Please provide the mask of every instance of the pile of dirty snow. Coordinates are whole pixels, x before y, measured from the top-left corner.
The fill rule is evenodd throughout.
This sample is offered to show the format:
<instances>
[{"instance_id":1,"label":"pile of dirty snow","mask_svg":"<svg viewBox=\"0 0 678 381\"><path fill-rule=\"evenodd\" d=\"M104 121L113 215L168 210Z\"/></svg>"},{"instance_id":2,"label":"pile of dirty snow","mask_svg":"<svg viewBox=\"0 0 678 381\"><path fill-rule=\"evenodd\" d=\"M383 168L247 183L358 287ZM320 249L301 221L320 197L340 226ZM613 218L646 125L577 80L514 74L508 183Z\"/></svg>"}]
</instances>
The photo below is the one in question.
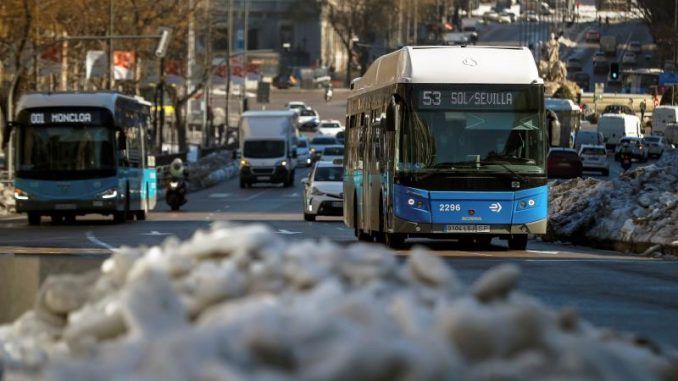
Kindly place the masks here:
<instances>
[{"instance_id":1,"label":"pile of dirty snow","mask_svg":"<svg viewBox=\"0 0 678 381\"><path fill-rule=\"evenodd\" d=\"M666 153L654 164L630 170L617 177L604 180L589 178L555 182L550 188L549 238L585 243L590 241L640 243L668 247L678 246L678 151L671 151Z\"/></svg>"},{"instance_id":2,"label":"pile of dirty snow","mask_svg":"<svg viewBox=\"0 0 678 381\"><path fill-rule=\"evenodd\" d=\"M469 287L462 285L452 269L428 251L414 250L405 262L399 262L390 250L374 245L341 246L323 241L290 242L275 235L269 228L259 225L238 226L222 225L197 233L185 243L172 238L155 248L124 248L102 264L101 274L51 277L40 290L34 309L0 330L0 357L11 374L32 369L29 378L55 381L86 380L214 380L246 381L338 380L667 380L678 373L678 357L644 341L593 327L570 310L556 311L515 290L521 273L514 265L502 265L485 273Z\"/></svg>"},{"instance_id":3,"label":"pile of dirty snow","mask_svg":"<svg viewBox=\"0 0 678 381\"><path fill-rule=\"evenodd\" d=\"M15 208L14 189L9 183L4 183L0 182L0 216L6 215L14 212Z\"/></svg>"},{"instance_id":4,"label":"pile of dirty snow","mask_svg":"<svg viewBox=\"0 0 678 381\"><path fill-rule=\"evenodd\" d=\"M231 153L225 151L207 155L196 162L186 164L186 169L189 173L188 184L189 191L194 191L206 188L233 177L238 173L238 169L237 162L233 161L231 157ZM158 185L163 188L166 185L169 174L168 170L159 174Z\"/></svg>"}]
</instances>

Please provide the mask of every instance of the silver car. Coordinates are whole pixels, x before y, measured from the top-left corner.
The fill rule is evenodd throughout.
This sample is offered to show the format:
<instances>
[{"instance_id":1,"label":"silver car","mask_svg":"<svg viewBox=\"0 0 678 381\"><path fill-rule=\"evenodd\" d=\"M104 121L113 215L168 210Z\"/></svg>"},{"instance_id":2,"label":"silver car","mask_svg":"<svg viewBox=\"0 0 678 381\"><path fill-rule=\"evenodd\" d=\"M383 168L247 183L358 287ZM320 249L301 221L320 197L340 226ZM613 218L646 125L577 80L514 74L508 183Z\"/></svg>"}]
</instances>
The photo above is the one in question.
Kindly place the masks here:
<instances>
[{"instance_id":1,"label":"silver car","mask_svg":"<svg viewBox=\"0 0 678 381\"><path fill-rule=\"evenodd\" d=\"M579 152L579 156L582 162L583 171L600 171L604 177L609 175L609 164L607 158L607 152L604 145L598 145L582 144Z\"/></svg>"},{"instance_id":2,"label":"silver car","mask_svg":"<svg viewBox=\"0 0 678 381\"><path fill-rule=\"evenodd\" d=\"M664 137L660 136L651 136L643 138L647 152L648 156L661 157L664 152L668 147L668 145Z\"/></svg>"},{"instance_id":3,"label":"silver car","mask_svg":"<svg viewBox=\"0 0 678 381\"><path fill-rule=\"evenodd\" d=\"M302 136L298 137L297 146L297 165L306 167L310 166L312 162L311 158L310 147L309 143L306 137Z\"/></svg>"},{"instance_id":4,"label":"silver car","mask_svg":"<svg viewBox=\"0 0 678 381\"><path fill-rule=\"evenodd\" d=\"M313 168L309 177L301 180L304 186L303 199L303 212L305 221L315 221L317 215L336 216L343 216L343 179L344 169L341 159L336 162L318 162Z\"/></svg>"}]
</instances>

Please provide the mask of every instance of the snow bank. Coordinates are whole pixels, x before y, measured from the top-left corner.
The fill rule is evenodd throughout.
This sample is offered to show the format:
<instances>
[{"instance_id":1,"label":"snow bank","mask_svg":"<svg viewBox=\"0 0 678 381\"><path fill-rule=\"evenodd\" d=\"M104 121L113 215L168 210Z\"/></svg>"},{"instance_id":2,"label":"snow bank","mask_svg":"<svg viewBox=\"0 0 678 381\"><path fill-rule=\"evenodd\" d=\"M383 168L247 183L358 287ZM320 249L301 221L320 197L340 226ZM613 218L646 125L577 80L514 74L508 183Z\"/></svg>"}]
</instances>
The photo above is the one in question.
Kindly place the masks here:
<instances>
[{"instance_id":1,"label":"snow bank","mask_svg":"<svg viewBox=\"0 0 678 381\"><path fill-rule=\"evenodd\" d=\"M210 187L228 179L232 178L238 174L238 163L232 160L230 151L221 153L212 153L198 160L197 162L188 164L187 168L189 175L189 191L196 191ZM164 189L166 182L166 178L169 174L162 172L158 181L159 187ZM164 190L159 193L159 197L164 197Z\"/></svg>"},{"instance_id":2,"label":"snow bank","mask_svg":"<svg viewBox=\"0 0 678 381\"><path fill-rule=\"evenodd\" d=\"M599 180L591 178L557 181L550 187L550 201L549 234L546 238L581 242L594 241L652 244L670 247L678 246L678 151L667 152L654 164L627 171L618 177L607 180Z\"/></svg>"},{"instance_id":3,"label":"snow bank","mask_svg":"<svg viewBox=\"0 0 678 381\"><path fill-rule=\"evenodd\" d=\"M103 263L100 275L51 277L40 290L34 309L0 330L0 360L13 373L33 367L29 378L53 381L124 380L229 380L234 381L345 380L667 380L678 373L678 357L644 341L596 328L578 318L572 310L556 311L515 290L520 276L519 268L504 264L487 272L468 288L461 284L454 271L439 258L426 251L416 250L401 264L388 249L373 245L340 246L326 241L285 242L264 225L216 225L209 231L198 231L191 239L182 243L172 237L156 248L124 248Z\"/></svg>"},{"instance_id":4,"label":"snow bank","mask_svg":"<svg viewBox=\"0 0 678 381\"><path fill-rule=\"evenodd\" d=\"M7 183L0 183L0 216L10 214L14 212L15 208L14 190L12 185Z\"/></svg>"}]
</instances>

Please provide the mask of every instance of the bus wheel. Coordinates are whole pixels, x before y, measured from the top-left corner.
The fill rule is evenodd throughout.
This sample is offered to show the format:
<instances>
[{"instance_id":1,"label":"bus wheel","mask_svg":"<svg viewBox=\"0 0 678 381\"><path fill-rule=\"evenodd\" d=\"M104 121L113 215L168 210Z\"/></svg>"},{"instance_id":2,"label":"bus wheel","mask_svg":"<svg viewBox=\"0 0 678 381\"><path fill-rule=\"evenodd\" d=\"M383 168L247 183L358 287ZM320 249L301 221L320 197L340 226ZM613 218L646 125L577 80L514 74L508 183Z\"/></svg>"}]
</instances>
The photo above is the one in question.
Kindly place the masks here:
<instances>
[{"instance_id":1,"label":"bus wheel","mask_svg":"<svg viewBox=\"0 0 678 381\"><path fill-rule=\"evenodd\" d=\"M36 225L40 225L41 221L41 215L37 213L31 212L29 212L28 215L28 224L31 225L35 226Z\"/></svg>"},{"instance_id":2,"label":"bus wheel","mask_svg":"<svg viewBox=\"0 0 678 381\"><path fill-rule=\"evenodd\" d=\"M142 221L146 220L146 214L145 210L135 211L135 216L137 221Z\"/></svg>"},{"instance_id":3,"label":"bus wheel","mask_svg":"<svg viewBox=\"0 0 678 381\"><path fill-rule=\"evenodd\" d=\"M521 234L523 235L512 235L508 240L508 245L509 249L514 250L525 250L527 245L528 238L526 234Z\"/></svg>"},{"instance_id":4,"label":"bus wheel","mask_svg":"<svg viewBox=\"0 0 678 381\"><path fill-rule=\"evenodd\" d=\"M133 220L134 218L134 213L130 211L130 206L131 202L130 198L129 185L126 193L125 208L125 218L128 220Z\"/></svg>"},{"instance_id":5,"label":"bus wheel","mask_svg":"<svg viewBox=\"0 0 678 381\"><path fill-rule=\"evenodd\" d=\"M403 248L405 241L405 237L403 234L395 233L385 233L384 236L384 243L390 248L394 249L398 249Z\"/></svg>"}]
</instances>

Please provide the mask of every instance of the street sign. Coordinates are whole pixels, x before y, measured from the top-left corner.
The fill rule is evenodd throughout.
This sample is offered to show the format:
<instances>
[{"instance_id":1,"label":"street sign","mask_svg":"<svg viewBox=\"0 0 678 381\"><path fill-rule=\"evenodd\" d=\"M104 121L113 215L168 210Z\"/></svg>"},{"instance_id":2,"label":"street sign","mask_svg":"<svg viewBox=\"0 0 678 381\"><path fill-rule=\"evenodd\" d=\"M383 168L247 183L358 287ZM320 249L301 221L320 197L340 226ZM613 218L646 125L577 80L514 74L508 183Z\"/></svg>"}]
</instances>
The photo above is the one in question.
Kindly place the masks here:
<instances>
[{"instance_id":1,"label":"street sign","mask_svg":"<svg viewBox=\"0 0 678 381\"><path fill-rule=\"evenodd\" d=\"M257 92L257 102L260 103L269 103L270 101L270 88L271 84L267 82L260 81L259 83L258 81Z\"/></svg>"}]
</instances>

